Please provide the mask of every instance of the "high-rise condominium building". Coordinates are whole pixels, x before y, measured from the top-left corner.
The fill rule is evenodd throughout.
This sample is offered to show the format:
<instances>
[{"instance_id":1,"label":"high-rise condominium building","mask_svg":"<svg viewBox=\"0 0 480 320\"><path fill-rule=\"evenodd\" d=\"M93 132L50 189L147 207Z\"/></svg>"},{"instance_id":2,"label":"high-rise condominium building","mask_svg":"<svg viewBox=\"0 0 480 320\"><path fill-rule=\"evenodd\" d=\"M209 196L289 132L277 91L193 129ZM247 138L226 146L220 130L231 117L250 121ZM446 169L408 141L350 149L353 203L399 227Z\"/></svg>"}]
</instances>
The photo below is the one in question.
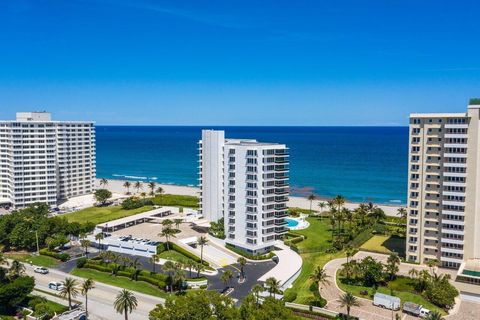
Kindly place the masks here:
<instances>
[{"instance_id":1,"label":"high-rise condominium building","mask_svg":"<svg viewBox=\"0 0 480 320\"><path fill-rule=\"evenodd\" d=\"M202 139L199 143L199 177L201 192L200 209L205 218L210 221L217 221L223 217L226 239L227 243L253 254L261 254L272 249L276 240L281 238L287 231L285 218L287 214L287 204L289 191L288 178L288 158L287 147L282 144L258 142L250 139L225 139L224 131L202 130Z\"/></svg>"},{"instance_id":2,"label":"high-rise condominium building","mask_svg":"<svg viewBox=\"0 0 480 320\"><path fill-rule=\"evenodd\" d=\"M60 200L93 192L96 172L95 159L95 134L93 122L67 121L52 121L50 113L44 112L27 112L25 113L17 113L16 120L6 121L0 121L0 203L13 205L18 208L24 207L37 202L42 202L54 206Z\"/></svg>"},{"instance_id":3,"label":"high-rise condominium building","mask_svg":"<svg viewBox=\"0 0 480 320\"><path fill-rule=\"evenodd\" d=\"M467 260L480 258L480 127L480 105L475 105L476 100L472 100L466 113L424 114L411 114L410 119L408 210L406 256L409 261L423 263L433 259L437 260L443 267L458 268Z\"/></svg>"}]
</instances>

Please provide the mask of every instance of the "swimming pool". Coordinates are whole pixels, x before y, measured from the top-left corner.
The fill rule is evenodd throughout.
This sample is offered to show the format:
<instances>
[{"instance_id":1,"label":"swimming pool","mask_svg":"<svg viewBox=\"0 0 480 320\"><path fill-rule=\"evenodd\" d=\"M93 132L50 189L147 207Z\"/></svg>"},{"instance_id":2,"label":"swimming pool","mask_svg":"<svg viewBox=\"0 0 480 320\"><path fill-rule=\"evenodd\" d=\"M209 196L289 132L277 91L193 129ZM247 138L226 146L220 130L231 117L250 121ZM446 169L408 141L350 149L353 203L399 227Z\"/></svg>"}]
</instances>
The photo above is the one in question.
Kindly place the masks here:
<instances>
[{"instance_id":1,"label":"swimming pool","mask_svg":"<svg viewBox=\"0 0 480 320\"><path fill-rule=\"evenodd\" d=\"M287 220L287 225L289 228L293 228L298 226L299 222L296 220L288 218L285 218L286 222Z\"/></svg>"}]
</instances>

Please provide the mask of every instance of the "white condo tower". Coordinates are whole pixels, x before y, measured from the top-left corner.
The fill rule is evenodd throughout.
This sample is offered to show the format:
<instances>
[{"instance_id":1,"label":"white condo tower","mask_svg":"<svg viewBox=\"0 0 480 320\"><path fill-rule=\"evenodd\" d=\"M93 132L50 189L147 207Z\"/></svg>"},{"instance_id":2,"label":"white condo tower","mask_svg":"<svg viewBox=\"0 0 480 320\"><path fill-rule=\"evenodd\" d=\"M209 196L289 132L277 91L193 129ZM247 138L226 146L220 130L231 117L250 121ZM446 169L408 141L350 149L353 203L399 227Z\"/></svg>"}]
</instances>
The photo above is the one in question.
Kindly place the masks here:
<instances>
[{"instance_id":1,"label":"white condo tower","mask_svg":"<svg viewBox=\"0 0 480 320\"><path fill-rule=\"evenodd\" d=\"M223 217L227 243L253 254L260 254L270 251L273 247L276 240L281 238L288 230L286 226L287 204L289 191L288 180L288 157L287 148L284 144L268 143L262 143L252 139L225 139L224 131L208 130L202 130L202 138L199 142L199 177L201 193L200 204L200 211L208 221L217 221Z\"/></svg>"},{"instance_id":2,"label":"white condo tower","mask_svg":"<svg viewBox=\"0 0 480 320\"><path fill-rule=\"evenodd\" d=\"M71 197L93 193L96 173L95 158L95 134L93 122L67 121L52 121L50 112L23 112L16 115L16 120L6 121L0 121L0 204L9 205L19 208L38 202L46 203L52 206L56 206L58 201Z\"/></svg>"}]
</instances>

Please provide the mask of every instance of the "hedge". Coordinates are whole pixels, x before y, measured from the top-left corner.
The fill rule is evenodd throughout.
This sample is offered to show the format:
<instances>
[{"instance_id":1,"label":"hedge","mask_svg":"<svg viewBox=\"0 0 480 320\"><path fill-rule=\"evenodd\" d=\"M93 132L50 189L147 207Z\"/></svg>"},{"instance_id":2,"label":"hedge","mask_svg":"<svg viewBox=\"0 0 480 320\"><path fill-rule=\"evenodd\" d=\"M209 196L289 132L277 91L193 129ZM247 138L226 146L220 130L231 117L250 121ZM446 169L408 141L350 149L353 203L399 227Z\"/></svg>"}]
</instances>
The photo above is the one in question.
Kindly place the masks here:
<instances>
[{"instance_id":1,"label":"hedge","mask_svg":"<svg viewBox=\"0 0 480 320\"><path fill-rule=\"evenodd\" d=\"M167 276L163 274L153 274L148 271L144 270L139 270L139 272L137 280L146 282L159 287L163 289L166 285ZM82 267L78 266L80 268L85 268L92 269L98 271L107 273L111 273L113 269L112 264L108 264L98 261L87 260ZM132 273L135 269L128 267L130 268L125 268L117 271L116 276L126 277L127 278L131 278ZM82 265L82 263L79 264Z\"/></svg>"},{"instance_id":2,"label":"hedge","mask_svg":"<svg viewBox=\"0 0 480 320\"><path fill-rule=\"evenodd\" d=\"M237 248L229 244L226 244L226 248L238 254L243 256L248 259L253 260L266 260L270 259L276 255L272 252L267 253L269 254L259 255L254 255L247 252L243 250Z\"/></svg>"},{"instance_id":3,"label":"hedge","mask_svg":"<svg viewBox=\"0 0 480 320\"><path fill-rule=\"evenodd\" d=\"M63 262L70 260L70 255L66 253L60 253L53 251L49 250L48 248L44 248L39 251L40 255L42 255L49 256L62 261Z\"/></svg>"},{"instance_id":4,"label":"hedge","mask_svg":"<svg viewBox=\"0 0 480 320\"><path fill-rule=\"evenodd\" d=\"M290 289L287 289L284 293L283 300L286 302L292 302L296 300L297 298L297 293L294 291Z\"/></svg>"},{"instance_id":5,"label":"hedge","mask_svg":"<svg viewBox=\"0 0 480 320\"><path fill-rule=\"evenodd\" d=\"M181 247L174 243L170 242L169 243L169 249L177 252L185 256L190 259L194 260L195 262L200 263L201 259L197 256L189 251ZM166 243L162 243L157 246L157 254L159 254L165 251L166 251ZM202 264L208 267L209 263L208 262L204 260Z\"/></svg>"}]
</instances>

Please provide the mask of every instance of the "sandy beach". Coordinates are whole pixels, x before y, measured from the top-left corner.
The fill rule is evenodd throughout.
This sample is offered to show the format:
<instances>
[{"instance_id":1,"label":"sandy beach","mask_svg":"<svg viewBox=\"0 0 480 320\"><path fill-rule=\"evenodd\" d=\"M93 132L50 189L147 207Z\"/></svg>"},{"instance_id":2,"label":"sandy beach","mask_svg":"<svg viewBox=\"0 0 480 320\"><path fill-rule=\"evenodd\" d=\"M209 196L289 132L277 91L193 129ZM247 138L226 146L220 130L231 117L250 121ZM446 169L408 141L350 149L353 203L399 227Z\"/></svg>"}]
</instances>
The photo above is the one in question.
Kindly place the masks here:
<instances>
[{"instance_id":1,"label":"sandy beach","mask_svg":"<svg viewBox=\"0 0 480 320\"><path fill-rule=\"evenodd\" d=\"M166 194L173 194L182 195L199 196L199 188L193 187L175 185L161 184L157 184L157 187L162 187ZM106 188L117 194L123 194L127 191L123 185L126 180L117 180L109 179ZM306 209L310 209L310 202L306 198L298 197L294 197L290 196L288 204L289 207L296 207ZM388 216L397 216L397 210L402 206L378 205ZM348 202L344 206L349 209L355 209L358 205L358 203ZM312 204L312 209L317 210L319 202L326 202L326 200L314 200ZM149 192L148 187L146 182L143 182L143 189L138 192ZM97 179L96 186L100 189L100 179ZM130 192L134 193L137 191L132 187L130 187ZM130 181L133 185L134 182Z\"/></svg>"}]
</instances>

